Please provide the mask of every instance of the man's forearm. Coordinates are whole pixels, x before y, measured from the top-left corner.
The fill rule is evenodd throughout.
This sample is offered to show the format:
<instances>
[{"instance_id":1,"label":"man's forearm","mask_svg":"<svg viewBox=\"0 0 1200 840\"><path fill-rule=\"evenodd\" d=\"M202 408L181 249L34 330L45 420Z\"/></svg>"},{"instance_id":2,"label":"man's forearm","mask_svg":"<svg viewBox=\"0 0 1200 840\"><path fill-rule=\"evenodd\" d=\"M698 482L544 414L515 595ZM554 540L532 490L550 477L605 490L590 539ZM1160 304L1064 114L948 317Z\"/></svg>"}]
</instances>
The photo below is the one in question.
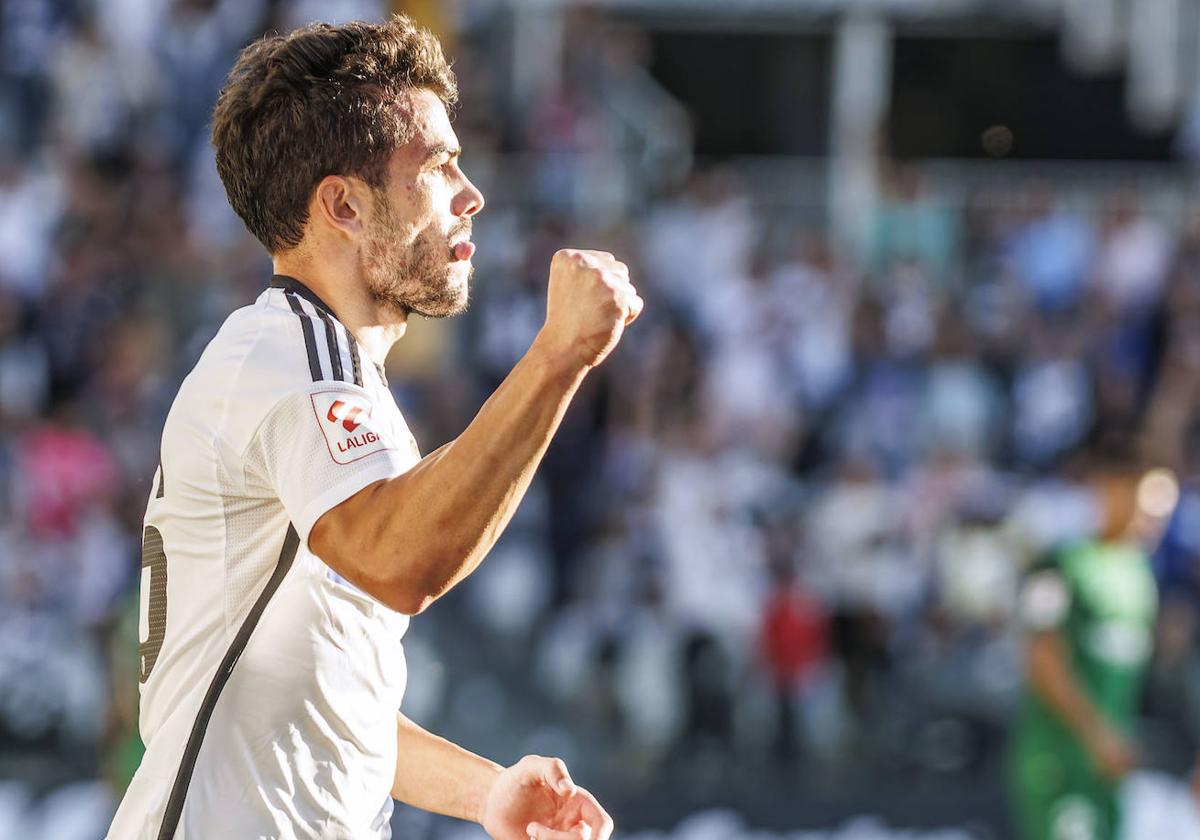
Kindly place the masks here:
<instances>
[{"instance_id":1,"label":"man's forearm","mask_svg":"<svg viewBox=\"0 0 1200 840\"><path fill-rule=\"evenodd\" d=\"M458 438L429 456L409 472L378 487L377 509L386 512L378 521L382 528L375 544L395 547L405 553L405 574L425 598L434 600L474 570L502 533L531 483L532 477L583 378L586 369L563 362L566 357L536 342ZM419 534L419 547L413 545L413 534Z\"/></svg>"},{"instance_id":2,"label":"man's forearm","mask_svg":"<svg viewBox=\"0 0 1200 840\"><path fill-rule=\"evenodd\" d=\"M1029 648L1029 672L1031 687L1072 732L1085 741L1094 735L1097 728L1110 725L1093 702L1081 688L1077 677L1071 668L1063 642L1056 632L1037 633Z\"/></svg>"},{"instance_id":3,"label":"man's forearm","mask_svg":"<svg viewBox=\"0 0 1200 840\"><path fill-rule=\"evenodd\" d=\"M397 761L393 787L391 793L393 798L419 808L461 819L480 821L483 807L494 780L503 771L500 766L425 730L401 714L397 715Z\"/></svg>"},{"instance_id":4,"label":"man's forearm","mask_svg":"<svg viewBox=\"0 0 1200 840\"><path fill-rule=\"evenodd\" d=\"M337 517L322 517L309 540L317 554L330 562L329 553L335 553L347 568L337 570L383 602L409 613L418 612L474 570L510 521L588 368L540 336L459 437L426 457L404 475L374 484L343 503Z\"/></svg>"}]
</instances>

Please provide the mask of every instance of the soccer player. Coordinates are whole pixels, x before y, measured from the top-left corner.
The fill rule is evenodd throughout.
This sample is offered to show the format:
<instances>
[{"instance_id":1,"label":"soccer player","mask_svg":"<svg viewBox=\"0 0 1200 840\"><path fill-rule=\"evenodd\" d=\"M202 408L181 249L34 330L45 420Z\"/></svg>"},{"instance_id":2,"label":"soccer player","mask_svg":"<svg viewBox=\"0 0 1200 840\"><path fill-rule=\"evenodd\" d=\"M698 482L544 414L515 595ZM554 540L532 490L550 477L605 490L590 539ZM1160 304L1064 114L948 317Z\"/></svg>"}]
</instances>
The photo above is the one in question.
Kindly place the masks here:
<instances>
[{"instance_id":1,"label":"soccer player","mask_svg":"<svg viewBox=\"0 0 1200 840\"><path fill-rule=\"evenodd\" d=\"M254 303L231 314L182 385L167 419L143 529L140 727L147 752L114 818L109 838L387 838L393 798L433 811L475 821L500 840L607 838L613 823L591 794L574 784L560 760L530 756L505 769L425 731L397 712L407 679L400 640L410 620L474 570L507 525L584 375L607 356L643 306L623 264L607 253L563 249L549 266L547 317L531 348L458 438L422 458L387 387L382 363L412 313L441 318L464 310L472 267L471 225L484 200L463 172L447 109L456 99L455 80L435 39L401 15L381 24L315 25L253 43L241 53L218 100L211 128L218 169L232 206L273 257L275 276Z\"/></svg>"},{"instance_id":2,"label":"soccer player","mask_svg":"<svg viewBox=\"0 0 1200 840\"><path fill-rule=\"evenodd\" d=\"M1132 472L1119 466L1098 471L1093 484L1106 521L1099 539L1067 545L1034 567L1022 588L1020 610L1029 635L1027 650L1027 688L1014 738L1011 779L1021 840L1114 840L1119 834L1118 783L1137 763L1137 751L1132 738L1139 691L1150 658L1158 595L1146 550L1156 541L1178 495L1174 480L1162 470L1149 473L1139 482Z\"/></svg>"}]
</instances>

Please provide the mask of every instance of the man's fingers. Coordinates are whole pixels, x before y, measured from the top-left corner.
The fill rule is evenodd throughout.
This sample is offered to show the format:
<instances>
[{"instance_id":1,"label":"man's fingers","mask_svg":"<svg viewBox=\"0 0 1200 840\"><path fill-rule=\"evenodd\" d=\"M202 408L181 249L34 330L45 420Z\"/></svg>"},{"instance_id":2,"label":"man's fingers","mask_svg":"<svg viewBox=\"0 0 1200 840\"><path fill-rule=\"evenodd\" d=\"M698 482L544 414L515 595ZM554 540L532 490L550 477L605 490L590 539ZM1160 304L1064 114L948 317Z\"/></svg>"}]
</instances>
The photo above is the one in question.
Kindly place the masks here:
<instances>
[{"instance_id":1,"label":"man's fingers","mask_svg":"<svg viewBox=\"0 0 1200 840\"><path fill-rule=\"evenodd\" d=\"M644 305L643 299L634 292L627 302L628 313L625 320L626 327L633 322L642 312Z\"/></svg>"},{"instance_id":2,"label":"man's fingers","mask_svg":"<svg viewBox=\"0 0 1200 840\"><path fill-rule=\"evenodd\" d=\"M541 774L543 780L551 789L564 796L569 796L575 792L575 786L569 775L566 765L561 759L555 758L545 759Z\"/></svg>"},{"instance_id":3,"label":"man's fingers","mask_svg":"<svg viewBox=\"0 0 1200 840\"><path fill-rule=\"evenodd\" d=\"M620 304L625 310L625 317L624 322L626 326L632 323L640 314L644 306L644 302L632 284L628 284L625 288L618 293L618 299Z\"/></svg>"},{"instance_id":4,"label":"man's fingers","mask_svg":"<svg viewBox=\"0 0 1200 840\"><path fill-rule=\"evenodd\" d=\"M592 831L588 825L580 823L568 830L564 831L552 829L540 823L532 822L526 828L529 840L594 840Z\"/></svg>"},{"instance_id":5,"label":"man's fingers","mask_svg":"<svg viewBox=\"0 0 1200 840\"><path fill-rule=\"evenodd\" d=\"M625 265L610 252L584 249L582 250L574 250L570 252L573 257L577 259L584 265L604 271L616 268L625 269Z\"/></svg>"},{"instance_id":6,"label":"man's fingers","mask_svg":"<svg viewBox=\"0 0 1200 840\"><path fill-rule=\"evenodd\" d=\"M614 830L614 824L612 819L589 791L579 788L576 800L578 804L580 817L592 829L592 840L609 840Z\"/></svg>"},{"instance_id":7,"label":"man's fingers","mask_svg":"<svg viewBox=\"0 0 1200 840\"><path fill-rule=\"evenodd\" d=\"M576 790L575 796L571 798L569 820L585 823L593 840L607 840L611 838L613 828L612 819L592 794L585 788L581 787Z\"/></svg>"}]
</instances>

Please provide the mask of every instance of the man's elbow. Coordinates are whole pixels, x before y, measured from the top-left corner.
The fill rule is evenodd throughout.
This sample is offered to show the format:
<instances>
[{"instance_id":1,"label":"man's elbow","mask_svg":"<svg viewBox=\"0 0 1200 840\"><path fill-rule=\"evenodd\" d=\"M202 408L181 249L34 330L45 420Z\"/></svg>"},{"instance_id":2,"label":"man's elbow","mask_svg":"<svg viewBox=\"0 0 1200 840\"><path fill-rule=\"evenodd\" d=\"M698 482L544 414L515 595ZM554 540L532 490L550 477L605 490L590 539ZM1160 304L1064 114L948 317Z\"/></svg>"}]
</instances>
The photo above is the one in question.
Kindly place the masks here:
<instances>
[{"instance_id":1,"label":"man's elbow","mask_svg":"<svg viewBox=\"0 0 1200 840\"><path fill-rule=\"evenodd\" d=\"M397 549L382 540L361 547L360 562L366 577L373 577L381 595L374 595L392 609L410 615L420 614L453 587L463 574L463 570L473 564L477 546L463 539L449 527L435 527L421 532L410 531L403 548Z\"/></svg>"},{"instance_id":2,"label":"man's elbow","mask_svg":"<svg viewBox=\"0 0 1200 840\"><path fill-rule=\"evenodd\" d=\"M353 559L353 571L344 576L369 595L392 610L411 616L419 615L442 594L435 585L424 580L415 570L409 559L392 555L364 556L360 555Z\"/></svg>"},{"instance_id":3,"label":"man's elbow","mask_svg":"<svg viewBox=\"0 0 1200 840\"><path fill-rule=\"evenodd\" d=\"M441 555L445 552L431 548L428 552L416 552L408 558L393 558L386 566L389 572L386 580L381 582L381 589L387 596L379 599L396 611L412 616L420 614L452 587L453 576L445 571L455 565L449 558L429 555ZM412 562L419 557L421 562Z\"/></svg>"},{"instance_id":4,"label":"man's elbow","mask_svg":"<svg viewBox=\"0 0 1200 840\"><path fill-rule=\"evenodd\" d=\"M468 551L450 543L452 535L443 530L427 536L409 531L403 549L394 548L395 539L364 524L370 520L355 517L349 505L334 509L318 520L310 534L310 549L337 573L389 608L408 615L420 614L447 590Z\"/></svg>"},{"instance_id":5,"label":"man's elbow","mask_svg":"<svg viewBox=\"0 0 1200 840\"><path fill-rule=\"evenodd\" d=\"M358 554L356 558L345 558L344 566L353 567L353 572L344 576L368 594L391 609L413 617L423 612L449 588L442 577L425 571L429 567L439 568L427 553L409 545L401 556L399 552L375 550Z\"/></svg>"},{"instance_id":6,"label":"man's elbow","mask_svg":"<svg viewBox=\"0 0 1200 840\"><path fill-rule=\"evenodd\" d=\"M438 597L430 593L414 590L409 586L388 591L385 595L386 599L380 598L381 602L394 611L410 616L416 616L425 611Z\"/></svg>"}]
</instances>

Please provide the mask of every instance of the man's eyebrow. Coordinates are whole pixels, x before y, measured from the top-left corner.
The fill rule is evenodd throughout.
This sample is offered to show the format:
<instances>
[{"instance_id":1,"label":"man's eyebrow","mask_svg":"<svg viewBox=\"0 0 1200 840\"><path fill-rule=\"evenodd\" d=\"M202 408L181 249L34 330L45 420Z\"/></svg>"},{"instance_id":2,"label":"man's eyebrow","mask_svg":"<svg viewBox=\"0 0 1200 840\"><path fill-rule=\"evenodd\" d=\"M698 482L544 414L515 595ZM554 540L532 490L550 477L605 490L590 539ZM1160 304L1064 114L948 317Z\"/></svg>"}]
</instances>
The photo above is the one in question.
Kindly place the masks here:
<instances>
[{"instance_id":1,"label":"man's eyebrow","mask_svg":"<svg viewBox=\"0 0 1200 840\"><path fill-rule=\"evenodd\" d=\"M448 154L452 159L458 157L462 151L462 147L450 147L445 144L436 144L428 149L424 159L427 161L444 154Z\"/></svg>"}]
</instances>

